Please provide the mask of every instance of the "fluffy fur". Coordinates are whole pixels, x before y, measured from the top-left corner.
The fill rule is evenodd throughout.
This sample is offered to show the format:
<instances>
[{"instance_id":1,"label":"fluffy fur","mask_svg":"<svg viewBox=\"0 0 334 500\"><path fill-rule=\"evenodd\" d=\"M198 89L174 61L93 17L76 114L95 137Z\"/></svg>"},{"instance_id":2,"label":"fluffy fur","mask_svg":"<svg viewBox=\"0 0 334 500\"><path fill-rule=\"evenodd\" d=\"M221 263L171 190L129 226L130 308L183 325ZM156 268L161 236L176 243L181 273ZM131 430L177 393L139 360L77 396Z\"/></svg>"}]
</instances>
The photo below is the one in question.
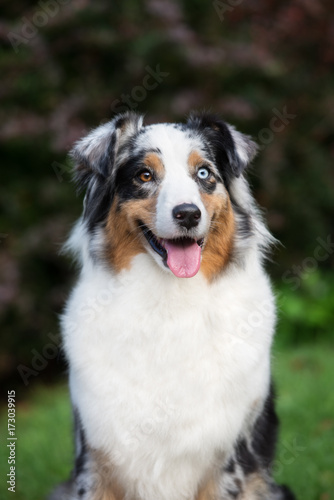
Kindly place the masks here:
<instances>
[{"instance_id":1,"label":"fluffy fur","mask_svg":"<svg viewBox=\"0 0 334 500\"><path fill-rule=\"evenodd\" d=\"M242 172L255 155L256 146L249 138L214 116L193 114L185 124L162 124L143 126L142 117L128 112L99 127L75 145L72 153L78 185L86 190L83 215L77 224L67 245L80 262L81 273L62 318L63 345L69 364L70 391L74 410L76 434L76 464L70 481L56 490L50 498L60 500L280 500L294 498L288 489L276 485L271 477L277 426L270 375L270 351L275 323L275 306L270 284L262 265L263 255L272 239L261 219Z\"/></svg>"}]
</instances>

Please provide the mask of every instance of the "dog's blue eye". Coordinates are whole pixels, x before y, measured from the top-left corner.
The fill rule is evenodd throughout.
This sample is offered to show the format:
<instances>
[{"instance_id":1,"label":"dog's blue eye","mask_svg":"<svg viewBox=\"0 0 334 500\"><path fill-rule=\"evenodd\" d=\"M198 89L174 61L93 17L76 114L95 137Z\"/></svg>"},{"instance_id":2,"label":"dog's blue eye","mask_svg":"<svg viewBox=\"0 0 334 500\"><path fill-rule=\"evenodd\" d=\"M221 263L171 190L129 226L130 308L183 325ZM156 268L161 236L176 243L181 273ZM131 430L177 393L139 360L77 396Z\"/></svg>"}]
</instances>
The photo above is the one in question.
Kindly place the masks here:
<instances>
[{"instance_id":1,"label":"dog's blue eye","mask_svg":"<svg viewBox=\"0 0 334 500\"><path fill-rule=\"evenodd\" d=\"M198 178L202 180L206 180L210 175L210 173L209 169L205 167L201 167L198 171L197 174Z\"/></svg>"}]
</instances>

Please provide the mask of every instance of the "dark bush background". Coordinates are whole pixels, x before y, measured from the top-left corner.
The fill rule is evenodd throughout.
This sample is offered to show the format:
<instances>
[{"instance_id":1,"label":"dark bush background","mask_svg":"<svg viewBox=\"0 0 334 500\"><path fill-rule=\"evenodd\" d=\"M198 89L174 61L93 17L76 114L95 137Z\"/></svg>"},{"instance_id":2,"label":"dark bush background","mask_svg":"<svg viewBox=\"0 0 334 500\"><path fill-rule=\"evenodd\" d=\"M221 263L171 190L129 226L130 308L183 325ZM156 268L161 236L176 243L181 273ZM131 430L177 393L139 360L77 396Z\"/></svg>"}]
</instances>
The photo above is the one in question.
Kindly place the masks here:
<instances>
[{"instance_id":1,"label":"dark bush background","mask_svg":"<svg viewBox=\"0 0 334 500\"><path fill-rule=\"evenodd\" d=\"M277 291L281 312L280 337L286 343L311 342L332 334L334 295L332 232L334 196L333 146L334 128L334 32L333 7L330 1L231 0L207 2L196 0L125 0L121 1L51 0L32 2L18 0L14 2L2 2L2 20L0 24L0 96L2 103L0 114L1 171L0 258L1 268L0 302L1 336L0 378L24 390L17 366L32 368L33 360L50 341L49 334L57 335L59 314L75 277L75 269L58 251L80 211L81 199L76 196L66 155L73 142L93 127L111 118L116 110L130 108L146 114L147 122L182 120L193 109L204 109L216 112L258 141L262 150L248 173L257 199L264 209L270 229L282 244L276 250L269 268ZM46 381L65 370L58 355L37 373ZM154 89L144 90L145 77L153 70L163 73ZM274 120L280 114L285 116L284 121Z\"/></svg>"}]
</instances>

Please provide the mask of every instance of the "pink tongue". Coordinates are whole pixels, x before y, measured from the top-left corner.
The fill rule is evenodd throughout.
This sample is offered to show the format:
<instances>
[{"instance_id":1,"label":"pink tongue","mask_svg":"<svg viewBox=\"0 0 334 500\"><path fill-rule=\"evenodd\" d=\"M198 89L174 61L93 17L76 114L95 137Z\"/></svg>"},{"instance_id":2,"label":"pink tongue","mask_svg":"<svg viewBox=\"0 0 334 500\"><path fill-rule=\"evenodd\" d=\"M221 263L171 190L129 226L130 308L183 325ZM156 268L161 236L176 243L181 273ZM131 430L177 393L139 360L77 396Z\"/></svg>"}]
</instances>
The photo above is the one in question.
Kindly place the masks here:
<instances>
[{"instance_id":1,"label":"pink tongue","mask_svg":"<svg viewBox=\"0 0 334 500\"><path fill-rule=\"evenodd\" d=\"M197 274L200 268L201 252L201 248L195 241L189 243L187 242L176 244L171 240L165 240L164 245L168 253L167 260L167 265L174 275L181 278L190 278Z\"/></svg>"}]
</instances>

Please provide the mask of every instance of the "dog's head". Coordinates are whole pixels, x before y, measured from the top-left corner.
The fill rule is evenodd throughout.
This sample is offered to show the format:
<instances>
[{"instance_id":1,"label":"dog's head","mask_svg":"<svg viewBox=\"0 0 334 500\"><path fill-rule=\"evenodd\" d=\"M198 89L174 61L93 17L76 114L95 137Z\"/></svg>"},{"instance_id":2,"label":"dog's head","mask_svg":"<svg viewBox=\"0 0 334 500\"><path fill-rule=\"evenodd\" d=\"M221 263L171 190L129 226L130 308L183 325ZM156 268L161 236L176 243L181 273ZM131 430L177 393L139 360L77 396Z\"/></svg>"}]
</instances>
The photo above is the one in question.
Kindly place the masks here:
<instances>
[{"instance_id":1,"label":"dog's head","mask_svg":"<svg viewBox=\"0 0 334 500\"><path fill-rule=\"evenodd\" d=\"M72 154L75 164L75 175L79 186L86 189L83 218L86 229L92 235L103 231L104 256L116 272L129 267L133 258L139 253L148 252L159 266L179 277L193 277L200 269L210 280L221 272L231 258L238 231L246 229L248 216L233 191L233 186L255 154L256 146L250 139L214 116L208 115L192 115L185 124L160 124L143 126L142 117L130 112L115 117L112 121L97 128L75 145ZM250 196L246 190L244 196Z\"/></svg>"}]
</instances>

